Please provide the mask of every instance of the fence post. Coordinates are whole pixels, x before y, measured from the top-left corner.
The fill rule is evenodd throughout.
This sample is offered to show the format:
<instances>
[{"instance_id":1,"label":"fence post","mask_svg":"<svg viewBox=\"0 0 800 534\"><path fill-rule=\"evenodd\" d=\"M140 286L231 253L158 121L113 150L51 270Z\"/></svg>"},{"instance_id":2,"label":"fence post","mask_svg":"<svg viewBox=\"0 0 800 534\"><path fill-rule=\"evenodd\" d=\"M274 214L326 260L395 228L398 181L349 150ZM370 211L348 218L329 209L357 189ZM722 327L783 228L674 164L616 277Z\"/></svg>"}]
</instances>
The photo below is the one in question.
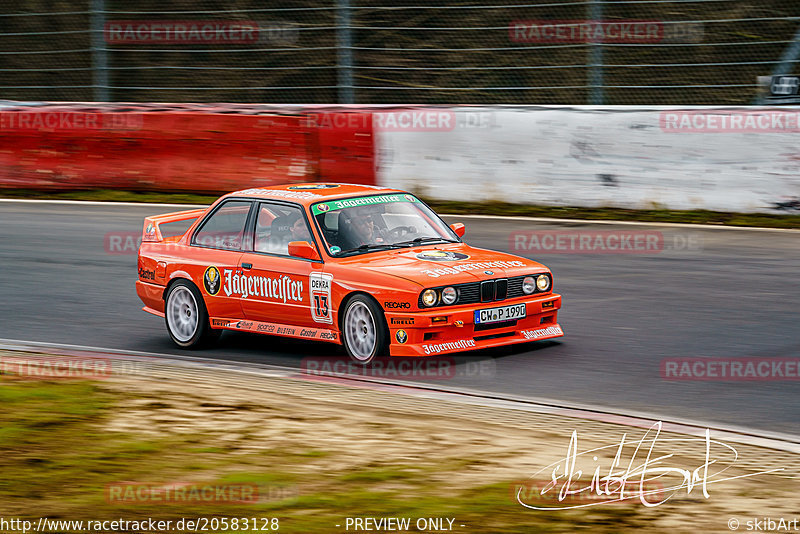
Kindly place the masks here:
<instances>
[{"instance_id":1,"label":"fence post","mask_svg":"<svg viewBox=\"0 0 800 534\"><path fill-rule=\"evenodd\" d=\"M339 103L346 104L350 104L354 103L354 93L352 69L352 48L351 21L350 0L337 0L337 10L336 14L337 20L337 75L338 95Z\"/></svg>"},{"instance_id":2,"label":"fence post","mask_svg":"<svg viewBox=\"0 0 800 534\"><path fill-rule=\"evenodd\" d=\"M603 75L603 46L602 42L591 41L588 60L589 68L589 75L588 84L590 89L589 104L596 105L602 105L604 100ZM602 22L603 18L603 8L602 4L603 0L592 0L589 4L589 21L593 24Z\"/></svg>"},{"instance_id":3,"label":"fence post","mask_svg":"<svg viewBox=\"0 0 800 534\"><path fill-rule=\"evenodd\" d=\"M92 73L93 97L94 101L103 102L109 101L109 92L107 56L104 31L105 23L105 4L104 0L90 0L90 21Z\"/></svg>"}]
</instances>

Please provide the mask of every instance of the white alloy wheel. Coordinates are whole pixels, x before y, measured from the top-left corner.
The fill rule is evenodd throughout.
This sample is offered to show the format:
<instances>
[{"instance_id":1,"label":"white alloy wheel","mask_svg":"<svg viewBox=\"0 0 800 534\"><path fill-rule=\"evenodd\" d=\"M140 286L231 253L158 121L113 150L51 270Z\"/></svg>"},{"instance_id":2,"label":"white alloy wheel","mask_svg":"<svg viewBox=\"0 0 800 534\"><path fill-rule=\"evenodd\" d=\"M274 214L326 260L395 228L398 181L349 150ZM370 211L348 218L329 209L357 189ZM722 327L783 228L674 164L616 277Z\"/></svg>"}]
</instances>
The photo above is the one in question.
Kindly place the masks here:
<instances>
[{"instance_id":1,"label":"white alloy wheel","mask_svg":"<svg viewBox=\"0 0 800 534\"><path fill-rule=\"evenodd\" d=\"M375 353L377 334L376 323L371 311L364 302L355 299L348 308L345 320L345 334L352 356L357 360L361 362L368 362L374 357Z\"/></svg>"},{"instance_id":2,"label":"white alloy wheel","mask_svg":"<svg viewBox=\"0 0 800 534\"><path fill-rule=\"evenodd\" d=\"M170 292L166 305L166 321L171 334L181 343L187 343L196 335L199 324L199 319L198 306L195 298L189 288L183 285L177 285Z\"/></svg>"}]
</instances>

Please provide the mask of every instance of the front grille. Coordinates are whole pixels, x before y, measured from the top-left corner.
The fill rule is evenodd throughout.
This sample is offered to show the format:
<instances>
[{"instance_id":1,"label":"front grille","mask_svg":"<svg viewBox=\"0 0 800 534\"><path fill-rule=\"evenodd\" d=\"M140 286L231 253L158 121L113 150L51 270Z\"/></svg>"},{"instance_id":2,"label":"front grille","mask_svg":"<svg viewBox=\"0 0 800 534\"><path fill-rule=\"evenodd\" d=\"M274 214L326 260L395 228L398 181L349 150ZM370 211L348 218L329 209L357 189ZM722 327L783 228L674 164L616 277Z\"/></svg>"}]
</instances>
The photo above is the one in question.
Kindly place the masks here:
<instances>
[{"instance_id":1,"label":"front grille","mask_svg":"<svg viewBox=\"0 0 800 534\"><path fill-rule=\"evenodd\" d=\"M489 302L495 300L495 281L485 281L481 283L480 288L481 302Z\"/></svg>"},{"instance_id":2,"label":"front grille","mask_svg":"<svg viewBox=\"0 0 800 534\"><path fill-rule=\"evenodd\" d=\"M517 297L525 296L522 289L522 284L524 279L527 275L504 279L497 279L481 282L473 282L461 284L456 284L452 286L457 290L459 296L455 305L466 304L473 304L483 302L494 302ZM421 293L418 300L418 305L422 310L427 308L422 304ZM440 286L432 288L438 291L449 286ZM448 306L440 303L436 307ZM539 293L538 288L535 293Z\"/></svg>"},{"instance_id":3,"label":"front grille","mask_svg":"<svg viewBox=\"0 0 800 534\"><path fill-rule=\"evenodd\" d=\"M508 280L508 287L507 298L513 298L525 295L522 288L524 276L512 278Z\"/></svg>"},{"instance_id":4,"label":"front grille","mask_svg":"<svg viewBox=\"0 0 800 534\"><path fill-rule=\"evenodd\" d=\"M506 279L499 279L495 281L495 300L504 300L507 296L507 292L508 280Z\"/></svg>"},{"instance_id":5,"label":"front grille","mask_svg":"<svg viewBox=\"0 0 800 534\"><path fill-rule=\"evenodd\" d=\"M480 293L479 284L475 283L476 284L464 284L457 286L455 286L459 294L458 303L476 303L479 301L479 297Z\"/></svg>"}]
</instances>

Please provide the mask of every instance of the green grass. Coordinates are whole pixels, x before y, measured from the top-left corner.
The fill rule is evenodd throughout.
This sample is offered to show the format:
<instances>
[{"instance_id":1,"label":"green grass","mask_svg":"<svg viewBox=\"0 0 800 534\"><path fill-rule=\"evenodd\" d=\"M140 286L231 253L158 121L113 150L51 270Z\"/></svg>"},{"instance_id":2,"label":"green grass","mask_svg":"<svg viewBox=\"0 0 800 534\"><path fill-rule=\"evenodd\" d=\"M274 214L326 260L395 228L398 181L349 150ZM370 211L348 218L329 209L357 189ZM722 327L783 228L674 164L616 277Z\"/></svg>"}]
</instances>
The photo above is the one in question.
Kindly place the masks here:
<instances>
[{"instance_id":1,"label":"green grass","mask_svg":"<svg viewBox=\"0 0 800 534\"><path fill-rule=\"evenodd\" d=\"M526 510L512 500L509 489L511 481L470 487L454 482L454 476L480 463L481 458L452 458L409 465L382 462L379 451L363 468L351 468L339 454L319 448L285 446L260 452L232 452L215 444L215 436L195 433L170 433L164 437L148 438L108 429L117 407L123 406L134 397L93 382L27 381L0 377L0 515L28 518L42 516L73 520L140 519L176 520L182 517L279 517L281 533L342 532L346 517L448 517L467 527L460 531L505 533L568 532L588 527L597 532L618 532L621 527L645 526L649 512L633 505L618 505L590 511L580 510L547 513ZM257 484L262 499L256 504L122 504L105 501L106 485L124 481L161 484L178 481L194 481L204 484ZM154 401L145 409L158 410Z\"/></svg>"},{"instance_id":2,"label":"green grass","mask_svg":"<svg viewBox=\"0 0 800 534\"><path fill-rule=\"evenodd\" d=\"M800 229L800 213L772 214L751 214L720 212L701 210L670 210L657 208L642 210L610 208L552 207L492 202L441 201L425 199L438 213L455 214L472 214L561 218L583 220L610 220L701 224ZM186 193L168 193L103 190L58 192L54 191L2 190L0 196L8 198L24 198L124 202L192 204L208 205L219 197L214 195L198 195Z\"/></svg>"},{"instance_id":3,"label":"green grass","mask_svg":"<svg viewBox=\"0 0 800 534\"><path fill-rule=\"evenodd\" d=\"M104 189L80 191L40 191L21 189L0 190L0 197L11 198L70 200L117 202L163 203L208 205L217 199L220 195L204 195L188 193L170 193L111 190Z\"/></svg>"}]
</instances>

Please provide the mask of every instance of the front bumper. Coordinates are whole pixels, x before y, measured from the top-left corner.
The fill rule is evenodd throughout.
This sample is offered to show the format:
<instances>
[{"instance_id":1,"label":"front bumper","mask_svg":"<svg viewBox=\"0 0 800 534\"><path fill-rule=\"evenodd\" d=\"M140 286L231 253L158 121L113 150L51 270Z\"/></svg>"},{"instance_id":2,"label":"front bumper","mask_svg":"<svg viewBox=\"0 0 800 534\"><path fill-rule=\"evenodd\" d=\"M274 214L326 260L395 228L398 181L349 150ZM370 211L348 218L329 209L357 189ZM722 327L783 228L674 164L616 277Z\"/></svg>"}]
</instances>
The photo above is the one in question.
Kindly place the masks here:
<instances>
[{"instance_id":1,"label":"front bumper","mask_svg":"<svg viewBox=\"0 0 800 534\"><path fill-rule=\"evenodd\" d=\"M426 356L438 354L460 352L554 338L563 336L563 332L557 321L557 313L561 306L561 294L546 294L464 306L442 307L411 313L385 313L390 333L390 356ZM475 325L474 312L478 310L516 304L526 304L526 317L512 322L489 325Z\"/></svg>"}]
</instances>

